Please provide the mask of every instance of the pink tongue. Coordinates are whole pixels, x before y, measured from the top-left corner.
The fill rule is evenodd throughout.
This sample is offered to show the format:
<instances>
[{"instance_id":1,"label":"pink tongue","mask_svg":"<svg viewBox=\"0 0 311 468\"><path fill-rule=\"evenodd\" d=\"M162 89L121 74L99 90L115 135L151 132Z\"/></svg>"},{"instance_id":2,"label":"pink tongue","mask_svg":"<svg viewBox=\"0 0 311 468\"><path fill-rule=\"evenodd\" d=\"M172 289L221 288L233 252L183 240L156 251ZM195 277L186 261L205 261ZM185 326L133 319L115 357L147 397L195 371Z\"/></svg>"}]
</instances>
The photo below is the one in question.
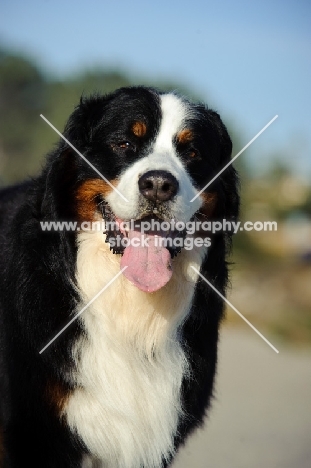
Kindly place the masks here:
<instances>
[{"instance_id":1,"label":"pink tongue","mask_svg":"<svg viewBox=\"0 0 311 468\"><path fill-rule=\"evenodd\" d=\"M142 232L133 230L128 234L131 241L135 240L138 246L130 244L125 250L121 260L121 268L127 267L123 274L131 282L139 289L146 292L153 292L158 290L164 286L170 279L172 275L171 262L171 257L169 251L164 247L157 245L156 240L157 236L149 233L144 235L145 241L147 237L149 247L143 244Z\"/></svg>"}]
</instances>

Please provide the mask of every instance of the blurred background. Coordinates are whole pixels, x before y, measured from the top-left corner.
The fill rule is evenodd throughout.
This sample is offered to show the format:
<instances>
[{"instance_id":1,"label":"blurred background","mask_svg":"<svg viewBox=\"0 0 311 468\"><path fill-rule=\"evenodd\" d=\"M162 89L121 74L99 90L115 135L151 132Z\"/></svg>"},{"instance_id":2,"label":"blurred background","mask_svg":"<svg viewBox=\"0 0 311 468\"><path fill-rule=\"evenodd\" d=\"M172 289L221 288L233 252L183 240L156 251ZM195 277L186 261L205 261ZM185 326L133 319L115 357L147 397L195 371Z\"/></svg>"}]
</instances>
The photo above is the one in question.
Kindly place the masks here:
<instances>
[{"instance_id":1,"label":"blurred background","mask_svg":"<svg viewBox=\"0 0 311 468\"><path fill-rule=\"evenodd\" d=\"M219 0L166 1L46 0L0 0L0 187L20 181L39 172L46 154L57 140L57 136L38 116L42 113L60 130L82 94L98 91L105 93L125 85L148 84L167 90L175 90L195 100L203 101L219 112L228 128L234 143L233 157L275 116L279 116L238 159L235 165L241 174L241 221L278 221L277 232L239 232L234 238L229 299L280 351L278 356L230 309L224 325L220 353L220 379L226 379L219 391L207 432L182 453L175 467L229 468L290 467L304 468L311 466L311 402L311 160L311 3L307 0L263 0L259 2ZM267 409L279 403L279 410L275 413ZM269 381L270 394L262 390ZM241 376L241 366L249 377ZM269 446L266 428L270 427Z\"/></svg>"}]
</instances>

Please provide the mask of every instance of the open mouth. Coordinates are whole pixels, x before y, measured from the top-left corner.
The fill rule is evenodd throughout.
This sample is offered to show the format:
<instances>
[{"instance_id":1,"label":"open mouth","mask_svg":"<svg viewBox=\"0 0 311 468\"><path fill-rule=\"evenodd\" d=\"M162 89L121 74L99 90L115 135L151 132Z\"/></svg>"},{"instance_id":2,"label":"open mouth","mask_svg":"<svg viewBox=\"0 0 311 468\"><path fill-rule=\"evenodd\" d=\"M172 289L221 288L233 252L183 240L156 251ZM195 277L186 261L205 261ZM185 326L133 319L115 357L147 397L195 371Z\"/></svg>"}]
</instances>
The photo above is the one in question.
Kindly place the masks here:
<instances>
[{"instance_id":1,"label":"open mouth","mask_svg":"<svg viewBox=\"0 0 311 468\"><path fill-rule=\"evenodd\" d=\"M121 262L121 268L127 267L123 273L129 281L142 291L149 292L153 292L163 287L170 279L172 275L172 260L177 254L181 252L186 232L177 230L170 223L154 215L146 214L135 220L128 221L124 221L116 217L107 203L101 203L102 214L107 228L105 232L106 236L106 242L110 244L110 249L113 253L122 255Z\"/></svg>"}]
</instances>

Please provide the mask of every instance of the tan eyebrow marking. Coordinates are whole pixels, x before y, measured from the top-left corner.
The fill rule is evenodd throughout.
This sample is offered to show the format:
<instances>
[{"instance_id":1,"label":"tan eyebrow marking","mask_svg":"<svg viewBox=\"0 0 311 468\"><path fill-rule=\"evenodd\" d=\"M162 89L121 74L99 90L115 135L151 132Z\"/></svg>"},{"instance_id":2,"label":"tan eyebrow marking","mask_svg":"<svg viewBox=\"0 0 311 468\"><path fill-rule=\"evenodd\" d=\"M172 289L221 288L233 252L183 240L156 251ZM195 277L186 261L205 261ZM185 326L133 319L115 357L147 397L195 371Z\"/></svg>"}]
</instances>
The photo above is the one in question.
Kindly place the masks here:
<instances>
[{"instance_id":1,"label":"tan eyebrow marking","mask_svg":"<svg viewBox=\"0 0 311 468\"><path fill-rule=\"evenodd\" d=\"M132 127L132 130L135 136L140 137L141 137L145 136L147 129L147 127L145 123L140 121L138 121L134 123Z\"/></svg>"},{"instance_id":2,"label":"tan eyebrow marking","mask_svg":"<svg viewBox=\"0 0 311 468\"><path fill-rule=\"evenodd\" d=\"M189 129L188 128L181 130L177 135L177 142L181 144L185 144L190 142L192 141L194 137L192 131Z\"/></svg>"}]
</instances>

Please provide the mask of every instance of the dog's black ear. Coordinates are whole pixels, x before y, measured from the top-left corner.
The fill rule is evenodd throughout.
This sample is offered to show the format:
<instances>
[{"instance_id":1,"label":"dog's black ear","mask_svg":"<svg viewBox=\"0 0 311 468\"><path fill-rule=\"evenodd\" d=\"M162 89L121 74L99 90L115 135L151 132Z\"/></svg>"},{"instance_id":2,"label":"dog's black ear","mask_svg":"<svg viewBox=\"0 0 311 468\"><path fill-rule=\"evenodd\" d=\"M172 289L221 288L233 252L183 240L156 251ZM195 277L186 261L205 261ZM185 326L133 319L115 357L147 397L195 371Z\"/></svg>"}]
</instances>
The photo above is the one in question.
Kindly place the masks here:
<instances>
[{"instance_id":1,"label":"dog's black ear","mask_svg":"<svg viewBox=\"0 0 311 468\"><path fill-rule=\"evenodd\" d=\"M208 112L209 117L209 121L212 126L214 133L217 137L216 143L218 146L219 150L218 154L219 158L219 163L224 166L229 162L231 157L232 151L232 142L227 129L225 125L217 112L210 110Z\"/></svg>"},{"instance_id":2,"label":"dog's black ear","mask_svg":"<svg viewBox=\"0 0 311 468\"><path fill-rule=\"evenodd\" d=\"M102 128L102 124L105 119L105 114L107 106L111 97L98 95L99 94L94 94L87 97L82 96L79 103L75 108L69 117L65 126L63 135L80 151L87 151L94 138Z\"/></svg>"},{"instance_id":3,"label":"dog's black ear","mask_svg":"<svg viewBox=\"0 0 311 468\"><path fill-rule=\"evenodd\" d=\"M221 184L223 196L223 216L228 220L233 221L237 219L239 212L239 180L238 175L232 164L230 164L232 153L232 142L227 129L217 112L209 110L208 112L209 118L209 122L211 125L216 139L214 145L214 152L217 162L217 173L219 172L228 165L228 166L219 176L219 181Z\"/></svg>"},{"instance_id":4,"label":"dog's black ear","mask_svg":"<svg viewBox=\"0 0 311 468\"><path fill-rule=\"evenodd\" d=\"M54 150L48 155L47 160L42 176L43 193L41 203L41 212L43 217L49 220L66 221L75 219L75 204L74 195L76 187L80 180L83 173L85 177L93 174L93 169L86 164L81 155L87 157L95 134L102 121L105 107L107 101L105 97L95 95L88 98L82 97L79 104L77 105L68 119L64 129L63 134L66 140L60 139Z\"/></svg>"},{"instance_id":5,"label":"dog's black ear","mask_svg":"<svg viewBox=\"0 0 311 468\"><path fill-rule=\"evenodd\" d=\"M41 212L43 217L50 221L54 221L71 220L73 216L73 201L72 197L76 181L77 163L77 158L73 149L66 147L61 141L57 148L49 155L48 162L41 177L44 189L41 204Z\"/></svg>"}]
</instances>

